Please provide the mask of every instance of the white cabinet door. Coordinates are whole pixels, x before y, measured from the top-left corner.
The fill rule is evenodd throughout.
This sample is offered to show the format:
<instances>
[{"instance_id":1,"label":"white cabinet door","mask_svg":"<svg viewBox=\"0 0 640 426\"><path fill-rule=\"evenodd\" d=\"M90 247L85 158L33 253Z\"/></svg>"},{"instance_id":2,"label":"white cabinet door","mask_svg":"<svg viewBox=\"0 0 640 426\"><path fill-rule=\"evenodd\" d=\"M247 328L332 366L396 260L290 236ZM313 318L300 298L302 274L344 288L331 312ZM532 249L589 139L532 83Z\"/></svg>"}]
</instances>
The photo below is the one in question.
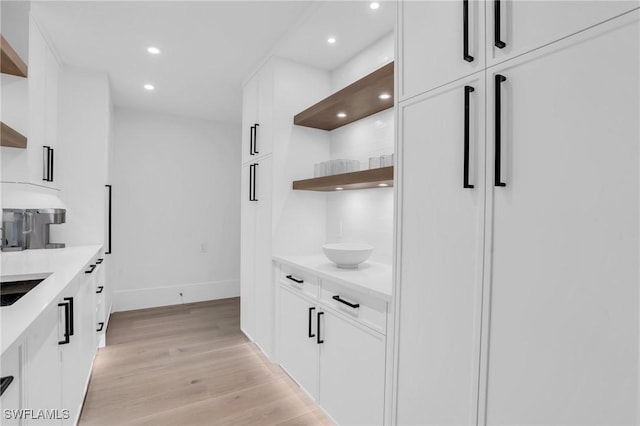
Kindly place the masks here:
<instances>
[{"instance_id":1,"label":"white cabinet door","mask_svg":"<svg viewBox=\"0 0 640 426\"><path fill-rule=\"evenodd\" d=\"M274 77L275 69L274 60L269 60L261 69L258 75L258 118L254 141L254 145L256 156L264 156L272 153L273 139L275 81Z\"/></svg>"},{"instance_id":2,"label":"white cabinet door","mask_svg":"<svg viewBox=\"0 0 640 426\"><path fill-rule=\"evenodd\" d=\"M271 168L272 162L271 156L257 161L254 170L256 191L255 198L256 218L254 236L255 240L254 244L255 250L254 264L255 270L254 274L255 292L255 321L256 327L254 340L268 356L272 356L274 348L274 321L275 315L274 308L275 300L274 291L275 287L272 281L273 266L272 257L272 172Z\"/></svg>"},{"instance_id":3,"label":"white cabinet door","mask_svg":"<svg viewBox=\"0 0 640 426\"><path fill-rule=\"evenodd\" d=\"M64 335L65 319L64 315L65 309L54 302L28 330L26 359L27 363L26 403L25 408L44 409L64 409L61 398L62 384L60 361L60 350L64 345L59 344L65 340ZM46 420L54 424L61 424L60 420ZM34 420L34 424L43 423Z\"/></svg>"},{"instance_id":4,"label":"white cabinet door","mask_svg":"<svg viewBox=\"0 0 640 426\"><path fill-rule=\"evenodd\" d=\"M476 424L483 256L485 109L484 71L472 76L401 105L400 116L402 164L401 220L403 229L400 266L402 279L398 294L399 300L398 369L397 424L447 425ZM465 130L468 131L468 155L465 155ZM463 173L468 160L468 177Z\"/></svg>"},{"instance_id":5,"label":"white cabinet door","mask_svg":"<svg viewBox=\"0 0 640 426\"><path fill-rule=\"evenodd\" d=\"M399 28L400 43L402 47L399 51L400 67L400 99L403 100L483 69L485 64L484 22L485 6L484 1L468 0L467 25L468 54L465 56L465 17L464 1L405 1L400 3L401 24Z\"/></svg>"},{"instance_id":6,"label":"white cabinet door","mask_svg":"<svg viewBox=\"0 0 640 426\"><path fill-rule=\"evenodd\" d=\"M639 90L639 13L635 12L497 68L487 75L488 92L494 94L496 73L507 78L501 85L501 128L495 130L495 96L489 98L487 135L489 143L487 181L492 184L487 203L494 213L487 216L487 228L494 236L487 239L486 286L490 299L486 424L636 424L638 415L639 263ZM493 187L495 134L501 134L501 177L505 187Z\"/></svg>"},{"instance_id":7,"label":"white cabinet door","mask_svg":"<svg viewBox=\"0 0 640 426\"><path fill-rule=\"evenodd\" d=\"M12 377L13 379L0 398L0 415L2 415L2 424L8 426L20 424L20 420L11 414L8 417L5 410L19 410L25 406L22 402L23 387L25 370L22 361L22 351L24 351L24 347L21 342L17 342L3 354L0 363L0 374L3 379L6 377Z\"/></svg>"},{"instance_id":8,"label":"white cabinet door","mask_svg":"<svg viewBox=\"0 0 640 426\"><path fill-rule=\"evenodd\" d=\"M242 167L241 184L241 232L240 281L241 323L241 328L244 333L252 339L255 337L255 311L256 307L255 294L255 246L256 208L256 203L253 199L253 178L254 169L253 164L247 164Z\"/></svg>"},{"instance_id":9,"label":"white cabinet door","mask_svg":"<svg viewBox=\"0 0 640 426\"><path fill-rule=\"evenodd\" d=\"M489 66L543 46L607 20L640 6L640 2L636 0L611 0L607 1L579 0L487 0L486 13L487 21L486 30L487 62ZM495 47L500 41L504 43L504 48ZM498 15L500 20L495 20ZM495 31L499 28L499 34Z\"/></svg>"},{"instance_id":10,"label":"white cabinet door","mask_svg":"<svg viewBox=\"0 0 640 426\"><path fill-rule=\"evenodd\" d=\"M320 346L320 404L339 424L350 425L380 425L384 423L385 360L385 338L382 334L369 330L328 310L323 310L318 320L317 332L322 342Z\"/></svg>"},{"instance_id":11,"label":"white cabinet door","mask_svg":"<svg viewBox=\"0 0 640 426\"><path fill-rule=\"evenodd\" d=\"M317 399L318 393L318 351L316 322L318 310L315 304L296 294L283 286L279 286L279 343L278 350L280 364L288 373L312 398Z\"/></svg>"},{"instance_id":12,"label":"white cabinet door","mask_svg":"<svg viewBox=\"0 0 640 426\"><path fill-rule=\"evenodd\" d=\"M254 150L253 141L254 136L253 132L253 128L258 119L258 77L254 76L243 88L243 103L242 136L242 162L245 163L255 157L252 154Z\"/></svg>"}]
</instances>

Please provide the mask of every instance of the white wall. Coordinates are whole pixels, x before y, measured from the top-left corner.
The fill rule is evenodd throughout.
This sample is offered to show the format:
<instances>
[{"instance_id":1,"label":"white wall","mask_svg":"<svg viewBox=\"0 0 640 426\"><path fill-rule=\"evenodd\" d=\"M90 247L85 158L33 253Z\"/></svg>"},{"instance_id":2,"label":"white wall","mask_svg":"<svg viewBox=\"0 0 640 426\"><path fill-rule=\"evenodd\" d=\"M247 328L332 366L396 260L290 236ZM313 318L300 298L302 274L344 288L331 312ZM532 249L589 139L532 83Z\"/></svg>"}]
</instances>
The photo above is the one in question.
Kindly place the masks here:
<instances>
[{"instance_id":1,"label":"white wall","mask_svg":"<svg viewBox=\"0 0 640 426\"><path fill-rule=\"evenodd\" d=\"M326 242L360 242L373 244L375 248L371 260L391 265L393 257L393 188L372 189L327 193ZM361 161L361 170L367 169L369 157L392 154L394 150L394 110L389 109L339 128L331 132L330 154L332 159L352 159ZM393 34L388 34L361 52L343 65L332 72L332 90L336 91L377 69L394 58L394 49Z\"/></svg>"},{"instance_id":2,"label":"white wall","mask_svg":"<svg viewBox=\"0 0 640 426\"><path fill-rule=\"evenodd\" d=\"M237 166L240 162L240 125L205 121L117 108L114 112L112 177L113 193L113 255L114 311L191 302L239 295L239 228L240 202Z\"/></svg>"}]
</instances>

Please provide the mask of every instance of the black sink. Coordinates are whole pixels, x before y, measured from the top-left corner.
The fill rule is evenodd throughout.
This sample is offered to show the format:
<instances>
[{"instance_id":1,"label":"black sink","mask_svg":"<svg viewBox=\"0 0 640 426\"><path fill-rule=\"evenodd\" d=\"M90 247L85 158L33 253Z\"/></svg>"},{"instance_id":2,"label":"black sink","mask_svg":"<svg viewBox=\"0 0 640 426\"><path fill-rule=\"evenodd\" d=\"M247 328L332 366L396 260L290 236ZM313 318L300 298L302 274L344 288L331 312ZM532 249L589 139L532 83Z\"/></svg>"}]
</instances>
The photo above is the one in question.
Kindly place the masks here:
<instances>
[{"instance_id":1,"label":"black sink","mask_svg":"<svg viewBox=\"0 0 640 426\"><path fill-rule=\"evenodd\" d=\"M45 278L35 279L16 281L4 282L0 282L0 306L8 306L13 304L43 281Z\"/></svg>"}]
</instances>

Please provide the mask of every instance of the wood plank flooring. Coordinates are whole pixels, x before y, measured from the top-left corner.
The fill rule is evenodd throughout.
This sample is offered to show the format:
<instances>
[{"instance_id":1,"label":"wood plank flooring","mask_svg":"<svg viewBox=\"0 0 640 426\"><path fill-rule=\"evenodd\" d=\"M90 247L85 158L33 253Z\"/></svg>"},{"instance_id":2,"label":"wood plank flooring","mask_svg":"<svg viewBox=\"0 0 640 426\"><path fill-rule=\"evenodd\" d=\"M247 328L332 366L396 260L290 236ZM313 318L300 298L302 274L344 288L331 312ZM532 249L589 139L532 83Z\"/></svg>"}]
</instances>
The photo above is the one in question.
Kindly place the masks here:
<instances>
[{"instance_id":1,"label":"wood plank flooring","mask_svg":"<svg viewBox=\"0 0 640 426\"><path fill-rule=\"evenodd\" d=\"M219 300L112 314L107 332L107 346L98 352L79 425L326 425L333 424L323 413L277 365L271 363L239 330L239 298Z\"/></svg>"}]
</instances>

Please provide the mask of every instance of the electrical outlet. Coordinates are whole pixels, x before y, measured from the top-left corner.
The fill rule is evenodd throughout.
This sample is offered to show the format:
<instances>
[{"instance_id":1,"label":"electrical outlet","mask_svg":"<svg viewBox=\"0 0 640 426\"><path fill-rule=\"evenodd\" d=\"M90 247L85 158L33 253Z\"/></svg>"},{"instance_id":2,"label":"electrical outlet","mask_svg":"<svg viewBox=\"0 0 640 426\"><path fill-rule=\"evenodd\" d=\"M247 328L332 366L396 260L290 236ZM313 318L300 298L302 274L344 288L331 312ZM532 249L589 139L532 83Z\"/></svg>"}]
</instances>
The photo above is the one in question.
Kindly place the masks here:
<instances>
[{"instance_id":1,"label":"electrical outlet","mask_svg":"<svg viewBox=\"0 0 640 426\"><path fill-rule=\"evenodd\" d=\"M206 243L202 243L200 249L202 254L203 253L207 253L208 251L208 247Z\"/></svg>"}]
</instances>

